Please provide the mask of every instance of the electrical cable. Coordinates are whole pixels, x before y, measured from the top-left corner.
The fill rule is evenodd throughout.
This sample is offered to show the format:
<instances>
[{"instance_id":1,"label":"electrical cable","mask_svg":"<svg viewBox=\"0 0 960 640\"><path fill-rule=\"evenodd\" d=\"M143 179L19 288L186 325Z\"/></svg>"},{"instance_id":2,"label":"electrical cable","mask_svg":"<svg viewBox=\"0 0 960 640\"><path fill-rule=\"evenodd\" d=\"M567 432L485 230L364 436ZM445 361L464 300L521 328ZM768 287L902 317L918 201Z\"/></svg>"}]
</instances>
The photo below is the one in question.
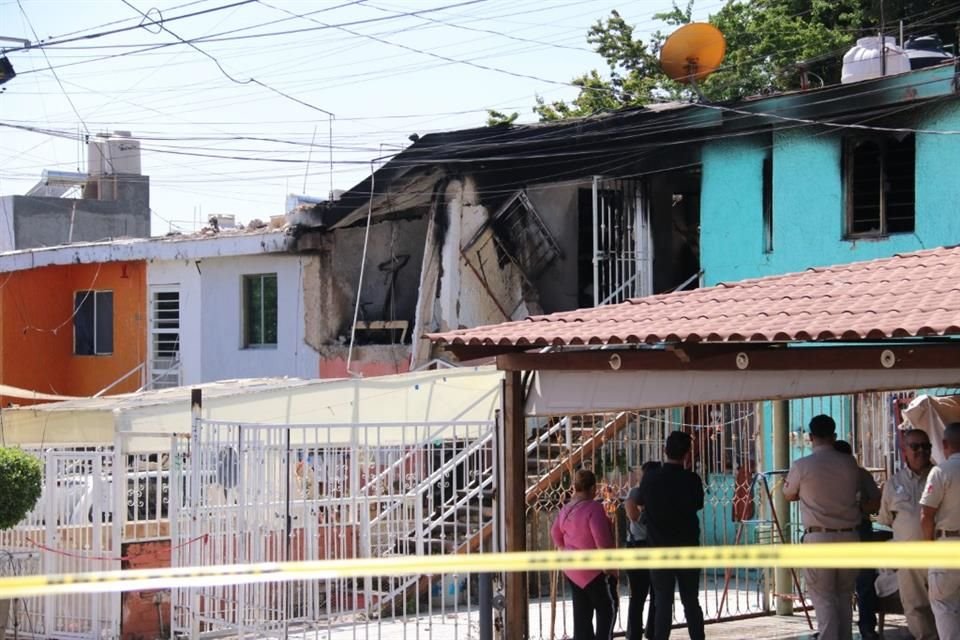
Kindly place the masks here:
<instances>
[{"instance_id":1,"label":"electrical cable","mask_svg":"<svg viewBox=\"0 0 960 640\"><path fill-rule=\"evenodd\" d=\"M355 343L356 330L360 307L360 303L369 241L370 228L372 223L373 207L373 195L376 171L373 162L370 162L370 183L371 187L368 203L368 208L366 226L356 293L356 299L351 328L350 340L346 364L346 370L348 375L356 375L351 369L353 352Z\"/></svg>"},{"instance_id":2,"label":"electrical cable","mask_svg":"<svg viewBox=\"0 0 960 640\"><path fill-rule=\"evenodd\" d=\"M51 71L65 98L78 119L83 125L84 129L89 137L89 129L84 121L72 99L60 79L59 75L51 67ZM17 0L17 4L35 39L38 39L38 35L22 5L21 0ZM40 50L48 64L50 64L45 51Z\"/></svg>"},{"instance_id":3,"label":"electrical cable","mask_svg":"<svg viewBox=\"0 0 960 640\"><path fill-rule=\"evenodd\" d=\"M17 47L7 47L0 49L4 54L33 49L41 49L71 42L94 39L142 28L142 22L135 25L92 34L51 41L43 41L34 33L37 42ZM215 12L255 2L257 0L239 0L233 3L164 19L163 22L170 22Z\"/></svg>"},{"instance_id":4,"label":"electrical cable","mask_svg":"<svg viewBox=\"0 0 960 640\"><path fill-rule=\"evenodd\" d=\"M425 9L394 16L388 16L347 22L342 25L333 25L277 32L250 34L236 38L223 38L219 36L264 26L256 25L194 39L197 42L222 42L239 39L250 39L294 34L321 29L336 28L340 26L353 26L394 19L405 16L442 10L448 8L481 3L489 0L465 0L465 1L449 5ZM135 26L57 41L49 41L33 44L29 47L23 46L3 49L5 53L15 52L27 49L52 47L74 41L95 39L113 34L141 28L139 24ZM258 0L240 0L229 5L165 19L164 23L172 21L256 2ZM348 6L354 4L362 4L365 0L354 0L340 6ZM151 49L174 45L178 43L169 43L162 45L150 47Z\"/></svg>"}]
</instances>

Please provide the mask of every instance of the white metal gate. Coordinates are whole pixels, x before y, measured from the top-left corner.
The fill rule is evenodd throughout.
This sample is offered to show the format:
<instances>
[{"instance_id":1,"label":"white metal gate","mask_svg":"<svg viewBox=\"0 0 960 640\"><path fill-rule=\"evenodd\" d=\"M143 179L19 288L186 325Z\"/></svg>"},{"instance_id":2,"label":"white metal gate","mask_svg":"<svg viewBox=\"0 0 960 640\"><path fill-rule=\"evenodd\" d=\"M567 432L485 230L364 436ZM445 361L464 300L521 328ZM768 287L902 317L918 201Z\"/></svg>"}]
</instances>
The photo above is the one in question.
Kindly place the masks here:
<instances>
[{"instance_id":1,"label":"white metal gate","mask_svg":"<svg viewBox=\"0 0 960 640\"><path fill-rule=\"evenodd\" d=\"M196 420L190 437L174 441L170 478L172 566L183 566L493 551L496 546L495 468L497 456L495 426L488 422L358 424L352 425L260 425ZM172 593L172 632L193 638L226 634L241 637L303 631L354 629L359 626L408 627L429 624L436 638L439 624L448 624L449 637L464 638L476 634L475 587L466 577L430 576L384 577L177 589ZM426 618L443 613L443 622Z\"/></svg>"},{"instance_id":2,"label":"white metal gate","mask_svg":"<svg viewBox=\"0 0 960 640\"><path fill-rule=\"evenodd\" d=\"M120 519L113 517L112 482L115 454L111 447L100 450L52 449L32 451L43 461L43 488L38 507L14 528L0 533L0 546L3 550L3 574L44 575L114 570L120 569ZM120 634L120 593L80 593L68 595L13 600L7 624L8 637L81 639L101 639L118 638Z\"/></svg>"},{"instance_id":3,"label":"white metal gate","mask_svg":"<svg viewBox=\"0 0 960 640\"><path fill-rule=\"evenodd\" d=\"M641 180L607 179L595 175L593 182L593 253L594 306L618 303L631 298L649 295L653 292L652 251L652 236L649 199L646 193L646 183Z\"/></svg>"}]
</instances>

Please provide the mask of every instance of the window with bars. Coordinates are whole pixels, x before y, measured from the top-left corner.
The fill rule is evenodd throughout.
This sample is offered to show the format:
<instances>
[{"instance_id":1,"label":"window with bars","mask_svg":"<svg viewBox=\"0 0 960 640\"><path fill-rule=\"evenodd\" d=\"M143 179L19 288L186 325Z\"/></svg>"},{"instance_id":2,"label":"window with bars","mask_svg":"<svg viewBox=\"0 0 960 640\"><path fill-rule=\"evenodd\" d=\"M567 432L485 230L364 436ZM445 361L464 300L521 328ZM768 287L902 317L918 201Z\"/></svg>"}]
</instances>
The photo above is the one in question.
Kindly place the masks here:
<instances>
[{"instance_id":1,"label":"window with bars","mask_svg":"<svg viewBox=\"0 0 960 640\"><path fill-rule=\"evenodd\" d=\"M900 137L854 137L846 140L844 163L846 214L846 237L882 236L899 233L912 233L915 228L915 135Z\"/></svg>"},{"instance_id":2,"label":"window with bars","mask_svg":"<svg viewBox=\"0 0 960 640\"><path fill-rule=\"evenodd\" d=\"M243 347L248 348L272 348L277 346L278 320L278 298L277 273L265 274L245 275L243 279L244 323L244 334Z\"/></svg>"},{"instance_id":3,"label":"window with bars","mask_svg":"<svg viewBox=\"0 0 960 640\"><path fill-rule=\"evenodd\" d=\"M74 292L74 355L109 355L113 353L113 291L97 291L88 290Z\"/></svg>"}]
</instances>

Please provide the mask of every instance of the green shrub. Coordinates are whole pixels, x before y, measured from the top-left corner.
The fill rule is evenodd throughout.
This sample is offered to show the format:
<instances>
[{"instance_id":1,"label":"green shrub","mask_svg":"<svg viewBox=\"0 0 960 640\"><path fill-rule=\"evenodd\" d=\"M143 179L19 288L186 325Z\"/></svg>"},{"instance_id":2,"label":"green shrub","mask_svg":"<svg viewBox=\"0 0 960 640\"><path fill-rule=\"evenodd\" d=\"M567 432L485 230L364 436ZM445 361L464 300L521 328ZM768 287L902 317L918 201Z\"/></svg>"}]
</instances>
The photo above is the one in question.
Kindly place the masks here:
<instances>
[{"instance_id":1,"label":"green shrub","mask_svg":"<svg viewBox=\"0 0 960 640\"><path fill-rule=\"evenodd\" d=\"M19 523L34 506L40 497L42 484L42 467L38 459L22 450L14 448L0 448L0 520L0 530L8 529Z\"/></svg>"}]
</instances>

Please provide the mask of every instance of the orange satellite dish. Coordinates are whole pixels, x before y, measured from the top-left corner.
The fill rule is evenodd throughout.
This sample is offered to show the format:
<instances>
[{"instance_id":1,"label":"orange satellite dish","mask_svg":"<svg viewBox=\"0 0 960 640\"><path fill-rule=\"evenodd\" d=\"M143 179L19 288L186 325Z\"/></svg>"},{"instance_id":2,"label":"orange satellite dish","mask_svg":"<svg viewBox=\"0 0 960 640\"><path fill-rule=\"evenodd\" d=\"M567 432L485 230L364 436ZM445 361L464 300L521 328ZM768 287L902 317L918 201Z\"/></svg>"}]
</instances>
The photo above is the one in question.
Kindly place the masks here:
<instances>
[{"instance_id":1,"label":"orange satellite dish","mask_svg":"<svg viewBox=\"0 0 960 640\"><path fill-rule=\"evenodd\" d=\"M710 23L690 23L680 28L670 35L661 49L660 56L661 67L666 75L677 82L694 84L704 79L719 67L725 54L726 44L722 33Z\"/></svg>"}]
</instances>

